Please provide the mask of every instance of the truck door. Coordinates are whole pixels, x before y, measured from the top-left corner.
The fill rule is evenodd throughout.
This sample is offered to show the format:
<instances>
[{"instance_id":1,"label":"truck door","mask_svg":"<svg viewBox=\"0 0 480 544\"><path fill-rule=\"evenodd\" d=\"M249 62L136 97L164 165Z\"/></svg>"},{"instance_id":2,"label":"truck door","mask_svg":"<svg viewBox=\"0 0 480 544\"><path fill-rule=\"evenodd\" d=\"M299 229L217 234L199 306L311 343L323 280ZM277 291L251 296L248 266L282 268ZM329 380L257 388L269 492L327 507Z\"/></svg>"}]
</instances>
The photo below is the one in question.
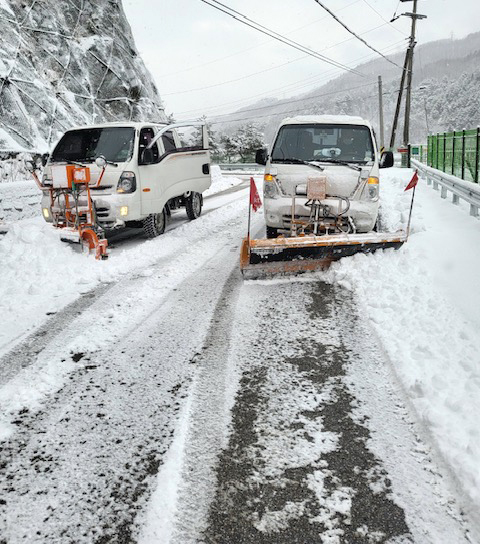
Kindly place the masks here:
<instances>
[{"instance_id":1,"label":"truck door","mask_svg":"<svg viewBox=\"0 0 480 544\"><path fill-rule=\"evenodd\" d=\"M155 129L152 127L143 127L140 131L139 139L138 156L139 187L141 198L141 210L142 214L160 213L166 202L163 184L160 182L158 174L158 165L161 155L157 141L150 146L155 136Z\"/></svg>"},{"instance_id":2,"label":"truck door","mask_svg":"<svg viewBox=\"0 0 480 544\"><path fill-rule=\"evenodd\" d=\"M173 128L161 135L161 147L163 147L163 155L159 163L159 175L162 181L167 199L177 197L191 191L202 193L211 185L210 168L210 154L208 148L208 139L205 143L204 131L200 129L197 141L183 142Z\"/></svg>"}]
</instances>

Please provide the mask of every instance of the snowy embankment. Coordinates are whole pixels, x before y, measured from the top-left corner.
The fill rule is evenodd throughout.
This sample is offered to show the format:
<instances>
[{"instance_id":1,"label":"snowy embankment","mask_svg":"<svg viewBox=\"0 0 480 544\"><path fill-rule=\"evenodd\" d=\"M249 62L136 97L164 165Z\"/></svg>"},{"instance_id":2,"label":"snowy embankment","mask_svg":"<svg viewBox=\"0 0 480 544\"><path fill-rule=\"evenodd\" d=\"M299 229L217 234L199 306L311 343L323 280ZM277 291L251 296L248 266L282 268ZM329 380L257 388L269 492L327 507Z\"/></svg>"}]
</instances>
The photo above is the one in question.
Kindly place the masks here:
<instances>
[{"instance_id":1,"label":"snowy embankment","mask_svg":"<svg viewBox=\"0 0 480 544\"><path fill-rule=\"evenodd\" d=\"M388 354L397 374L417 413L435 440L441 452L476 507L480 509L480 431L478 425L480 410L480 232L480 221L469 216L467 206L455 206L449 201L440 199L439 194L421 180L417 186L411 233L408 243L398 251L389 250L368 256L358 255L334 264L325 275L327 279L353 291L361 304L361 309L374 327ZM406 224L412 192L403 192L413 172L394 168L382 175L382 220L384 229L395 230Z\"/></svg>"},{"instance_id":2,"label":"snowy embankment","mask_svg":"<svg viewBox=\"0 0 480 544\"><path fill-rule=\"evenodd\" d=\"M37 217L11 223L8 233L0 239L0 313L2 320L0 331L0 356L10 349L31 330L45 322L48 316L58 311L99 284L114 282L124 275L141 273L162 257L166 258L187 247L191 242L190 231L191 227L187 224L178 227L155 240L140 239L133 247L115 252L108 261L96 261L93 257L80 254L77 249L59 240L59 233L43 220L37 206ZM202 231L206 238L211 235L217 224L238 211L238 205L224 205L224 210L218 210L195 221L195 235ZM223 178L218 167L212 167L212 184L208 194L215 194L243 181L237 178Z\"/></svg>"},{"instance_id":3,"label":"snowy embankment","mask_svg":"<svg viewBox=\"0 0 480 544\"><path fill-rule=\"evenodd\" d=\"M0 182L0 231L6 228L9 223L37 216L41 213L40 204L42 194L32 178L32 181Z\"/></svg>"}]
</instances>

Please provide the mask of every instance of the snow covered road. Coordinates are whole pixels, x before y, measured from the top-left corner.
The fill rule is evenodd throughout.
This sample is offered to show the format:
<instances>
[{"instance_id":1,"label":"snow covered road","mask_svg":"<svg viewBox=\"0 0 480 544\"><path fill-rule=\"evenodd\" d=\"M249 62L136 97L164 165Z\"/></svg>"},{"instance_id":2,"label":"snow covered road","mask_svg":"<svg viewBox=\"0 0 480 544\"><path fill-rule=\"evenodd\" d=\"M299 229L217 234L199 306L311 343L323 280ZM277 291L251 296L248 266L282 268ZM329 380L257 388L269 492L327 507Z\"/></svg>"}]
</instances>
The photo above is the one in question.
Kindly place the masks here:
<instances>
[{"instance_id":1,"label":"snow covered road","mask_svg":"<svg viewBox=\"0 0 480 544\"><path fill-rule=\"evenodd\" d=\"M242 189L206 199L206 214L192 223L179 219L172 230L154 241L133 240L117 244L108 263L87 262L51 238L16 255L30 270L2 270L12 290L42 270L50 276L36 286L40 290L16 301L23 308L31 307L35 320L18 313L12 301L1 309L21 318L19 337L0 360L0 542L67 543L228 544L247 543L373 543L459 544L480 542L473 515L476 503L463 479L449 466L448 441L425 424L414 401L434 407L436 391L412 398L405 352L417 336L405 340L403 353L393 342L410 301L407 289L403 306L396 286L406 260L415 276L425 271L412 263L431 219L426 192L409 248L346 260L329 271L288 280L243 282L238 269L239 244L245 231L247 192ZM386 176L384 221L390 229L403 220L408 201L400 194L408 172L394 171ZM44 290L57 280L62 286L61 299L47 298ZM464 434L470 432L471 414L461 407ZM460 367L475 372L468 349ZM476 459L459 445L456 451L469 464ZM374 296L367 297L369 274L376 279ZM254 216L254 232L262 233L262 216ZM56 259L60 271L47 267L46 260ZM61 278L78 270L70 285ZM28 237L30 232L20 231L7 236ZM58 312L47 319L46 311Z\"/></svg>"}]
</instances>

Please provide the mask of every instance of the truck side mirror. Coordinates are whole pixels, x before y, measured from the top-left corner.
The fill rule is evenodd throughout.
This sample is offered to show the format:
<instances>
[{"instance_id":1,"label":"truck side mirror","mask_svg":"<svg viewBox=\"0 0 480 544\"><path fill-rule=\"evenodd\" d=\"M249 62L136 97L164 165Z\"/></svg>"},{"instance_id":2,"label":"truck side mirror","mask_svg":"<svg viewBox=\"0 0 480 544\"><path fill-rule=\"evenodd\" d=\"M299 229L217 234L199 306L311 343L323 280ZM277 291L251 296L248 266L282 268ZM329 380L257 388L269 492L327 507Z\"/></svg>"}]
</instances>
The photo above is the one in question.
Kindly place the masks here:
<instances>
[{"instance_id":1,"label":"truck side mirror","mask_svg":"<svg viewBox=\"0 0 480 544\"><path fill-rule=\"evenodd\" d=\"M255 160L257 164L262 165L266 165L268 154L266 149L260 149L256 151L256 153Z\"/></svg>"},{"instance_id":2,"label":"truck side mirror","mask_svg":"<svg viewBox=\"0 0 480 544\"><path fill-rule=\"evenodd\" d=\"M28 172L33 173L35 170L36 169L34 163L30 161L25 161L25 167Z\"/></svg>"},{"instance_id":3,"label":"truck side mirror","mask_svg":"<svg viewBox=\"0 0 480 544\"><path fill-rule=\"evenodd\" d=\"M392 151L384 151L381 156L379 166L381 168L388 168L394 166L394 156Z\"/></svg>"},{"instance_id":4,"label":"truck side mirror","mask_svg":"<svg viewBox=\"0 0 480 544\"><path fill-rule=\"evenodd\" d=\"M41 163L43 167L45 167L48 161L50 155L48 154L50 153L44 153L41 158Z\"/></svg>"}]
</instances>

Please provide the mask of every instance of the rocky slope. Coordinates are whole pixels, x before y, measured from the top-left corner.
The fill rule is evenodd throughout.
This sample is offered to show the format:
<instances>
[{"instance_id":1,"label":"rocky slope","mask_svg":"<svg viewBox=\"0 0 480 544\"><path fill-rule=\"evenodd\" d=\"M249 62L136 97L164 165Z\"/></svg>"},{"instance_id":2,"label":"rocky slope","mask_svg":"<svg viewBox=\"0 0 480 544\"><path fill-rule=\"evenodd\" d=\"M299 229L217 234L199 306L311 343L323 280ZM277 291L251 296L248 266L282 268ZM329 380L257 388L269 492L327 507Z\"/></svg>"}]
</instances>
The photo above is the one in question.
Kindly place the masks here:
<instances>
[{"instance_id":1,"label":"rocky slope","mask_svg":"<svg viewBox=\"0 0 480 544\"><path fill-rule=\"evenodd\" d=\"M106 121L146 119L160 121L165 119L162 103L152 78L136 51L132 34L120 0L0 0L0 31L2 38L0 45L0 153L24 151L45 152L64 130L75 125Z\"/></svg>"}]
</instances>

